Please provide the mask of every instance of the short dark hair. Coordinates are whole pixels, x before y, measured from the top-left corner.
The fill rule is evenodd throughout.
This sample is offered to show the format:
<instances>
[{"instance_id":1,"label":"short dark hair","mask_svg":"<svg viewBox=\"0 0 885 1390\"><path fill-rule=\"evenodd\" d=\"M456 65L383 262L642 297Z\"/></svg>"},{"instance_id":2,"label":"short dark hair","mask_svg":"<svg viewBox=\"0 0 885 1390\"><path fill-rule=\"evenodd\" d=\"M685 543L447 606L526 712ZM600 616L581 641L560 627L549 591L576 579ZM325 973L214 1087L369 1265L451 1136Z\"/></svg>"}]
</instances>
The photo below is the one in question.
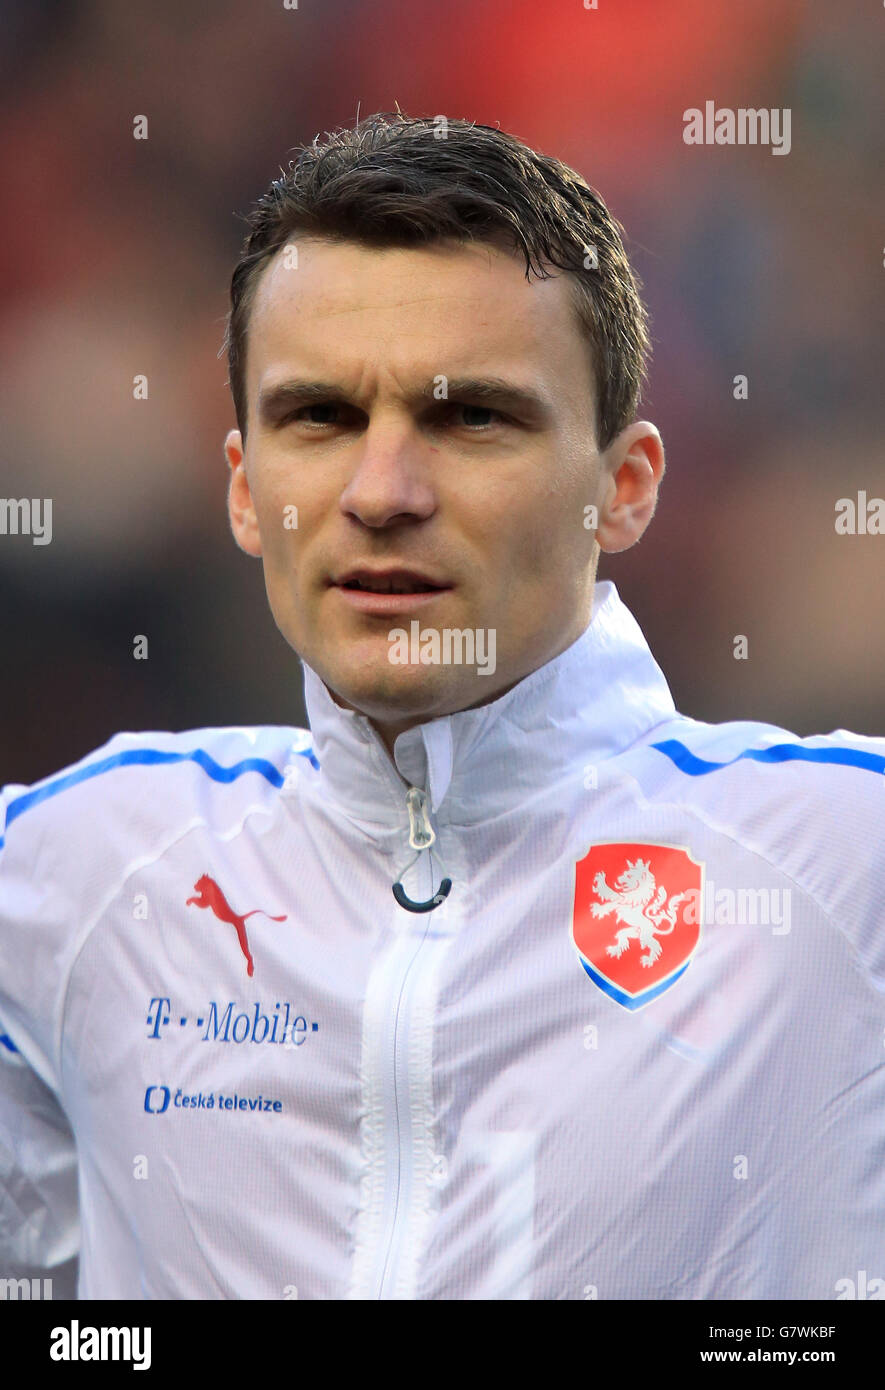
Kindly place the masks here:
<instances>
[{"instance_id":1,"label":"short dark hair","mask_svg":"<svg viewBox=\"0 0 885 1390\"><path fill-rule=\"evenodd\" d=\"M526 277L547 278L550 265L573 276L577 317L591 350L596 382L598 448L605 448L636 416L650 349L647 314L640 297L641 282L629 264L621 237L622 229L596 191L572 168L532 149L510 133L464 120L442 117L413 118L398 112L377 113L298 148L297 156L259 199L247 219L249 229L231 279L231 304L223 348L228 355L230 385L239 429L245 440L247 424L245 373L248 321L260 272L277 251L298 233L380 247L420 245L451 238L463 241L505 241L526 256Z\"/></svg>"}]
</instances>

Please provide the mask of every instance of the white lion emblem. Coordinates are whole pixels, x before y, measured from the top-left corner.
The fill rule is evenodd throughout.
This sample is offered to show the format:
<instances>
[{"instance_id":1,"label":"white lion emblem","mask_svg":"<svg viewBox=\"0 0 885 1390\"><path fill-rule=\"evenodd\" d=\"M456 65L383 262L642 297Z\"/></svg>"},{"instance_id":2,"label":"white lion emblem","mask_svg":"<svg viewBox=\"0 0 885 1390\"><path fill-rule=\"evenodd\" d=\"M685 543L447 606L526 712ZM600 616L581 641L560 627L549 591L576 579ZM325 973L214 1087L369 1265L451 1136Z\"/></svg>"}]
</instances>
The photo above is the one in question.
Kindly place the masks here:
<instances>
[{"instance_id":1,"label":"white lion emblem","mask_svg":"<svg viewBox=\"0 0 885 1390\"><path fill-rule=\"evenodd\" d=\"M634 939L639 942L642 966L651 967L660 956L663 948L656 936L671 934L676 924L676 909L687 893L680 893L667 900L666 887L657 885L648 861L627 859L627 869L618 878L614 890L607 884L604 871L596 872L593 881L593 891L602 901L591 905L592 915L598 918L614 912L618 921L627 925L615 932L615 942L606 948L608 955L620 957ZM660 925L665 921L671 924L666 928Z\"/></svg>"}]
</instances>

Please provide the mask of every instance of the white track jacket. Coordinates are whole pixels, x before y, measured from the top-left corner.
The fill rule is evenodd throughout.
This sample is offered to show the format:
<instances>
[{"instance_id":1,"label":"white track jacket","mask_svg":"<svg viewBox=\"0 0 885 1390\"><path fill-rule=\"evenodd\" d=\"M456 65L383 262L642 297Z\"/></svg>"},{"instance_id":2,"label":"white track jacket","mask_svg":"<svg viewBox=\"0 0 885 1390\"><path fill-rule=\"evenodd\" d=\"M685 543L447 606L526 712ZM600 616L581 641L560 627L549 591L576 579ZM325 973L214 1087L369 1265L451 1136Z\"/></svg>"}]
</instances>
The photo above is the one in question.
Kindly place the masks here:
<instances>
[{"instance_id":1,"label":"white track jacket","mask_svg":"<svg viewBox=\"0 0 885 1390\"><path fill-rule=\"evenodd\" d=\"M761 722L703 723L680 715L636 622L609 581L597 584L592 620L577 642L490 704L424 723L396 739L395 765L365 718L337 706L313 670L304 667L309 729L265 727L120 734L58 776L3 789L0 830L0 1276L69 1259L78 1249L81 1299L825 1299L885 1297L885 740L842 731L805 739Z\"/></svg>"}]
</instances>

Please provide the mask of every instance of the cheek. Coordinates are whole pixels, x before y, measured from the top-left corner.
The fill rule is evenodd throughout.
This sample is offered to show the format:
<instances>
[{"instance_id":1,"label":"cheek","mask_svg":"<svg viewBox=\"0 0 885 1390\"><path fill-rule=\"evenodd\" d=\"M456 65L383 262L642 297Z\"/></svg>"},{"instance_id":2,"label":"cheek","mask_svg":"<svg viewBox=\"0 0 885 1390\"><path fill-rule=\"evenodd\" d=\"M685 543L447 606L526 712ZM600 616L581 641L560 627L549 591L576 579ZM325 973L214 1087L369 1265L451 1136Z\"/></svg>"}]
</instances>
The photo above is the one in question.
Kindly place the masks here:
<instances>
[{"instance_id":1,"label":"cheek","mask_svg":"<svg viewBox=\"0 0 885 1390\"><path fill-rule=\"evenodd\" d=\"M265 560L275 571L286 568L291 569L294 556L298 549L299 537L304 523L303 508L298 505L297 490L272 474L263 475L259 484L251 488Z\"/></svg>"},{"instance_id":2,"label":"cheek","mask_svg":"<svg viewBox=\"0 0 885 1390\"><path fill-rule=\"evenodd\" d=\"M558 496L550 496L539 500L536 506L523 516L521 525L513 534L510 549L510 563L518 582L535 583L541 580L549 581L552 575L567 573L570 567L569 557L575 550L574 506Z\"/></svg>"}]
</instances>

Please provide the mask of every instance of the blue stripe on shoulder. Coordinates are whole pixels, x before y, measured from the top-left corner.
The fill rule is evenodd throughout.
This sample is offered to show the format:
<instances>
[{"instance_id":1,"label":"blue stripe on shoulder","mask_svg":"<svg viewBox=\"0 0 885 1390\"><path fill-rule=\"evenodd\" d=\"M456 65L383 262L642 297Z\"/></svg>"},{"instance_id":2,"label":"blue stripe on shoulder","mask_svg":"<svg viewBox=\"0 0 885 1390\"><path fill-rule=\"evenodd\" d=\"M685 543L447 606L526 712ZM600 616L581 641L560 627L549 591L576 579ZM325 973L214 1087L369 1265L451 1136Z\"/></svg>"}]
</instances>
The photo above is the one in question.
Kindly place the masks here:
<instances>
[{"instance_id":1,"label":"blue stripe on shoulder","mask_svg":"<svg viewBox=\"0 0 885 1390\"><path fill-rule=\"evenodd\" d=\"M7 1033L0 1033L0 1044L6 1047L10 1052L19 1053L19 1050Z\"/></svg>"},{"instance_id":2,"label":"blue stripe on shoulder","mask_svg":"<svg viewBox=\"0 0 885 1390\"><path fill-rule=\"evenodd\" d=\"M153 765L174 764L190 761L201 767L213 781L229 784L247 772L257 772L278 789L284 785L284 778L272 762L259 758L247 758L229 767L222 766L204 750L199 748L185 752L166 752L154 749L137 748L124 751L87 765L51 781L22 795L9 803L6 814L7 828L23 813L43 801L77 784L124 765ZM298 756L306 757L317 770L320 765L311 748L298 750ZM0 850L4 844L4 838L0 835Z\"/></svg>"},{"instance_id":3,"label":"blue stripe on shoulder","mask_svg":"<svg viewBox=\"0 0 885 1390\"><path fill-rule=\"evenodd\" d=\"M783 763L791 761L802 761L849 766L885 774L885 756L852 748L836 747L810 748L797 743L779 744L760 749L746 749L723 763L699 758L677 739L649 745L667 756L681 772L694 777L714 772L743 759L748 759L764 763Z\"/></svg>"}]
</instances>

